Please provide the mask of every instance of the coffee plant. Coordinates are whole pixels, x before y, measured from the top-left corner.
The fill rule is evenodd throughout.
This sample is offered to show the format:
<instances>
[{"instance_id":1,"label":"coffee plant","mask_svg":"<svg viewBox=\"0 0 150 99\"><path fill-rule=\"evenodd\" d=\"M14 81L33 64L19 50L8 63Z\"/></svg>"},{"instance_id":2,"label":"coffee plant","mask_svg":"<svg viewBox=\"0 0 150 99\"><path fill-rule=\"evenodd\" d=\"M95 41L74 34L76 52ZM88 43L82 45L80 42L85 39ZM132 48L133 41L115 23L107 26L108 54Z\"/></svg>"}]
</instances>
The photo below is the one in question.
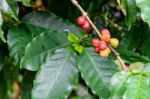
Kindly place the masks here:
<instances>
[{"instance_id":1,"label":"coffee plant","mask_svg":"<svg viewBox=\"0 0 150 99\"><path fill-rule=\"evenodd\" d=\"M150 99L150 31L150 0L0 0L0 99Z\"/></svg>"}]
</instances>

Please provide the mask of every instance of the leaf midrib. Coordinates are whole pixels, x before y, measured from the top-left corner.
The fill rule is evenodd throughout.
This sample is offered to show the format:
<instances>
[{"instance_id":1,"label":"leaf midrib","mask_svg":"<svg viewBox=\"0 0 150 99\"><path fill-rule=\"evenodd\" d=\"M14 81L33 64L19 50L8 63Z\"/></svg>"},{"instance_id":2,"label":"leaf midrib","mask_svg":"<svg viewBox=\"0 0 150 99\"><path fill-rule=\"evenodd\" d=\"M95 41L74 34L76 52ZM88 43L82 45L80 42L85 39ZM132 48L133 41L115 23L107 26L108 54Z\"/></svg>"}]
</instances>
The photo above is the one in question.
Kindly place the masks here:
<instances>
[{"instance_id":1,"label":"leaf midrib","mask_svg":"<svg viewBox=\"0 0 150 99\"><path fill-rule=\"evenodd\" d=\"M98 74L100 75L98 76L102 81L105 87L107 86L105 85L100 73L99 72L99 71L96 67L96 66L90 56L86 50L84 50L87 55L88 56L90 60L93 65L93 66Z\"/></svg>"},{"instance_id":2,"label":"leaf midrib","mask_svg":"<svg viewBox=\"0 0 150 99\"><path fill-rule=\"evenodd\" d=\"M52 29L44 27L41 25L37 24L33 24L30 22L25 22L23 21L21 22L27 25L31 25L45 29L50 30Z\"/></svg>"},{"instance_id":3,"label":"leaf midrib","mask_svg":"<svg viewBox=\"0 0 150 99\"><path fill-rule=\"evenodd\" d=\"M43 54L56 49L60 47L64 47L63 46L71 44L70 42L66 42L66 43L60 45L52 48L44 51L33 56L26 59L26 58L25 56L26 61L28 61L35 57Z\"/></svg>"},{"instance_id":4,"label":"leaf midrib","mask_svg":"<svg viewBox=\"0 0 150 99\"><path fill-rule=\"evenodd\" d=\"M21 48L21 44L20 33L18 27L17 28L18 39L19 45L19 57L21 60L21 52L22 52Z\"/></svg>"},{"instance_id":5,"label":"leaf midrib","mask_svg":"<svg viewBox=\"0 0 150 99\"><path fill-rule=\"evenodd\" d=\"M139 77L138 84L138 93L136 94L138 94L136 99L140 99L141 86L141 82L142 78L141 74L137 76L139 76L138 79Z\"/></svg>"},{"instance_id":6,"label":"leaf midrib","mask_svg":"<svg viewBox=\"0 0 150 99\"><path fill-rule=\"evenodd\" d=\"M65 58L63 63L60 67L60 70L57 72L56 77L54 81L51 86L52 87L48 89L50 89L48 95L48 97L50 93L54 86L56 81L57 81L62 70L65 65L65 64L69 58L70 55L73 49L71 47L70 52L69 50L67 54L66 52L66 58Z\"/></svg>"}]
</instances>

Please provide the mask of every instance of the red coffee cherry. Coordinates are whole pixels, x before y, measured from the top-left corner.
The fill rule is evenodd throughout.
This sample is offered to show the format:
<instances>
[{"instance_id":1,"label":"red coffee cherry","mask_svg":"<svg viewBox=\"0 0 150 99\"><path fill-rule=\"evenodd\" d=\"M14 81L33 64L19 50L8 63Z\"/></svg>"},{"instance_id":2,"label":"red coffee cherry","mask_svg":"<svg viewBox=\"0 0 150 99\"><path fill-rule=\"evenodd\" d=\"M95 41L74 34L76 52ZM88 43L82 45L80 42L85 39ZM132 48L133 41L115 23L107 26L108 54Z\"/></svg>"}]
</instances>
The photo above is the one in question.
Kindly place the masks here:
<instances>
[{"instance_id":1,"label":"red coffee cherry","mask_svg":"<svg viewBox=\"0 0 150 99\"><path fill-rule=\"evenodd\" d=\"M100 50L100 48L99 47L95 47L94 50L95 53L99 54Z\"/></svg>"},{"instance_id":2,"label":"red coffee cherry","mask_svg":"<svg viewBox=\"0 0 150 99\"><path fill-rule=\"evenodd\" d=\"M99 46L100 50L106 50L108 46L107 45L104 41L100 41L100 42Z\"/></svg>"},{"instance_id":3,"label":"red coffee cherry","mask_svg":"<svg viewBox=\"0 0 150 99\"><path fill-rule=\"evenodd\" d=\"M101 31L101 34L109 34L110 36L110 33L108 29L107 28L103 28Z\"/></svg>"},{"instance_id":4,"label":"red coffee cherry","mask_svg":"<svg viewBox=\"0 0 150 99\"><path fill-rule=\"evenodd\" d=\"M91 28L90 27L90 23L86 20L82 26L82 29L85 30L90 30Z\"/></svg>"},{"instance_id":5,"label":"red coffee cherry","mask_svg":"<svg viewBox=\"0 0 150 99\"><path fill-rule=\"evenodd\" d=\"M98 38L94 38L92 41L92 45L95 47L98 47L100 44L100 40Z\"/></svg>"},{"instance_id":6,"label":"red coffee cherry","mask_svg":"<svg viewBox=\"0 0 150 99\"><path fill-rule=\"evenodd\" d=\"M77 20L77 24L81 26L85 24L86 18L83 16L79 16Z\"/></svg>"}]
</instances>

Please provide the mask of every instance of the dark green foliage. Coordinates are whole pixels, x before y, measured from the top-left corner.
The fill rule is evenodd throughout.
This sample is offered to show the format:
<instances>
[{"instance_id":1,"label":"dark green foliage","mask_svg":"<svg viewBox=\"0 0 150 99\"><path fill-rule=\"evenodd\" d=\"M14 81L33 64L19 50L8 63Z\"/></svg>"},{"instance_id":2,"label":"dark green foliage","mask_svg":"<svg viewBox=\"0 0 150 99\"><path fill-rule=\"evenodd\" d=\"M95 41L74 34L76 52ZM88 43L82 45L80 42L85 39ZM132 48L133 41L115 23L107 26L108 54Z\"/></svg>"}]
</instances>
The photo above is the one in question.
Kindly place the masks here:
<instances>
[{"instance_id":1,"label":"dark green foliage","mask_svg":"<svg viewBox=\"0 0 150 99\"><path fill-rule=\"evenodd\" d=\"M91 44L91 39L97 36L93 30L87 31L83 31L80 27L76 25L76 17L81 16L81 12L72 4L70 0L43 0L40 6L34 5L39 0L1 0L0 7L0 39L1 37L0 46L0 99L10 99L20 97L23 99L97 99L98 97L104 99L117 99L121 98L126 99L148 99L150 91L150 50L150 27L149 29L150 19L149 15L150 9L150 4L149 0L116 0L111 0L78 0L79 3L88 14L94 23L101 29L106 26L111 31L112 37L117 37L120 41L120 46L116 49L127 66L129 66L129 72L121 72L120 65L112 53L108 58L103 58L96 54L95 54ZM12 84L17 81L17 86L21 89L17 89L19 94L15 96L16 90ZM43 7L42 12L39 7Z\"/></svg>"}]
</instances>

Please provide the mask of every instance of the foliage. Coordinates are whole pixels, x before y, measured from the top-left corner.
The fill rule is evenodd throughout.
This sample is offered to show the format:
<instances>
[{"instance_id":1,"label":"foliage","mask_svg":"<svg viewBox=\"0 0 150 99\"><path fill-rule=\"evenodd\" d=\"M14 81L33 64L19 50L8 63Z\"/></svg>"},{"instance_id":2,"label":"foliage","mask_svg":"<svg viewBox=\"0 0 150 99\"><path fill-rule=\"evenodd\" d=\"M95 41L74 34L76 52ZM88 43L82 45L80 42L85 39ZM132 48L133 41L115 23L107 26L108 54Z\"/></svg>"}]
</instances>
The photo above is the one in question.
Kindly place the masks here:
<instances>
[{"instance_id":1,"label":"foliage","mask_svg":"<svg viewBox=\"0 0 150 99\"><path fill-rule=\"evenodd\" d=\"M1 0L0 7L0 99L13 99L11 98L19 99L20 97L23 99L95 99L99 98L102 99L149 99L150 87L150 45L149 47L150 41L150 14L149 16L150 8L150 1L148 0L96 0L78 0L79 3L88 14L100 31L103 28L109 28L110 32L113 37L119 38L120 42L120 46L116 49L129 68L129 72L125 72L120 69L120 65L113 54L106 58L102 58L97 54L95 54L91 44L91 38L98 37L93 30L87 31L82 30L76 23L76 18L82 14L69 0L61 0L63 1L54 0Z\"/></svg>"}]
</instances>

